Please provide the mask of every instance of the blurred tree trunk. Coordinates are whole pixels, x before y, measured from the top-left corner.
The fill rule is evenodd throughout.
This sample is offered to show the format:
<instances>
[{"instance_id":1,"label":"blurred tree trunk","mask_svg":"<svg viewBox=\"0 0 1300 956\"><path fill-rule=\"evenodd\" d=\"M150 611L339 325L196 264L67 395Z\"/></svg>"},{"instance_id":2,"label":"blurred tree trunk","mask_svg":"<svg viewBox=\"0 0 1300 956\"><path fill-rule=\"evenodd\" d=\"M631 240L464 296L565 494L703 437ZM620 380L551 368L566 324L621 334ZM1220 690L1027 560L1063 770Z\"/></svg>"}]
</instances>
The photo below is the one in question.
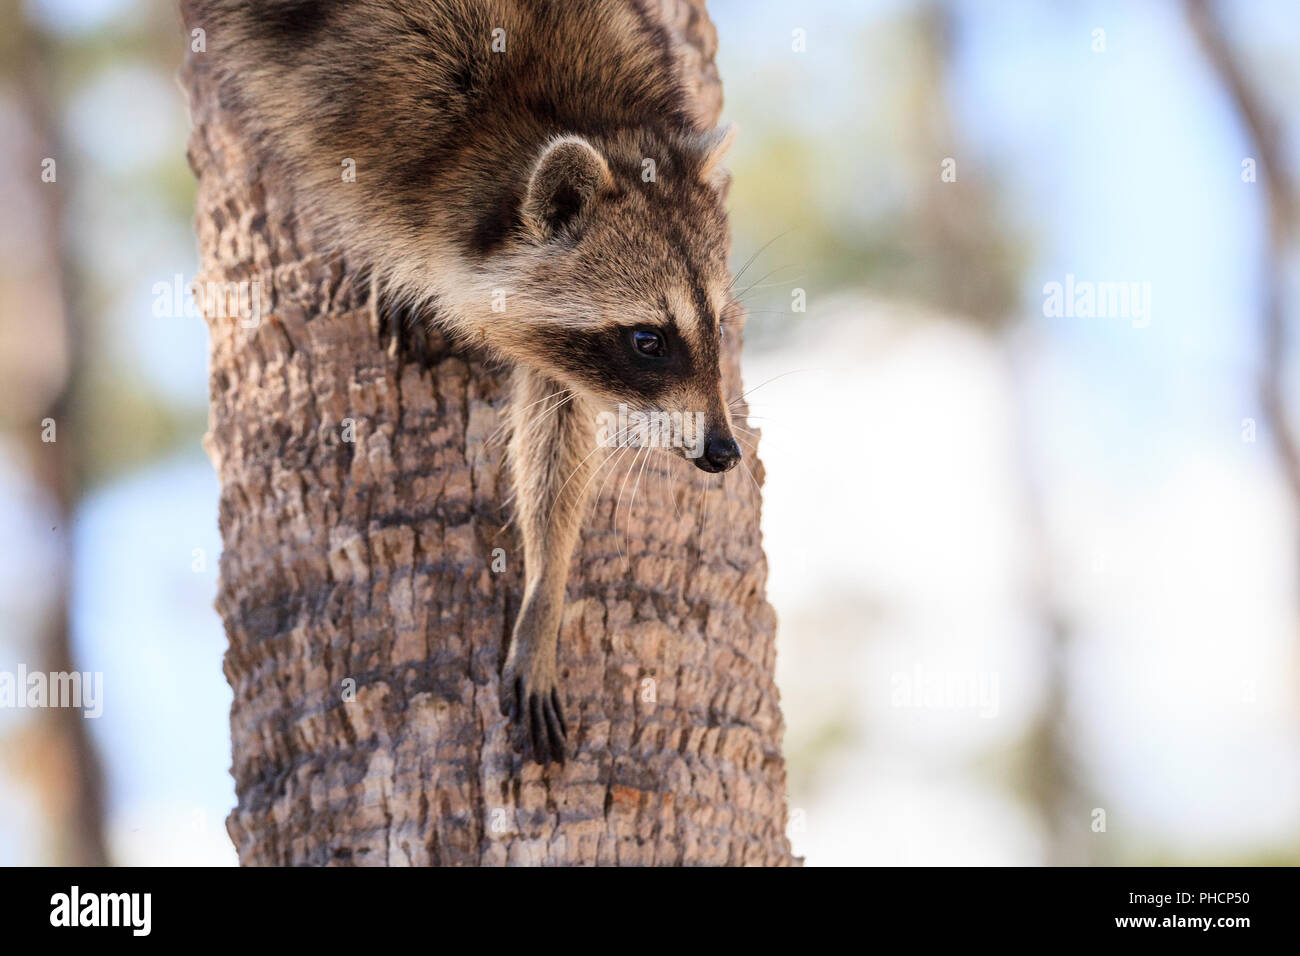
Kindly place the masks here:
<instances>
[{"instance_id":1,"label":"blurred tree trunk","mask_svg":"<svg viewBox=\"0 0 1300 956\"><path fill-rule=\"evenodd\" d=\"M741 472L707 486L687 464L664 455L641 477L634 510L616 509L624 475L616 473L598 496L573 565L560 647L573 753L564 767L526 765L512 749L496 703L499 660L521 593L522 552L508 521L501 444L492 440L506 393L505 373L435 335L416 359L396 336L355 263L325 260L285 198L264 182L252 144L241 139L199 52L184 69L194 122L189 157L199 179L197 224L202 256L201 281L259 281L268 306L256 328L211 314L211 416L207 445L221 480L220 525L224 543L217 603L230 641L224 668L234 691L231 724L237 803L226 824L243 864L783 864L793 862L786 837L783 724L773 677L775 616L765 597L766 564L759 540L759 487ZM664 15L682 43L679 64L694 91L701 123L714 123L722 102L713 62L715 35L700 0L664 0ZM728 361L729 395L741 392L734 336Z\"/></svg>"},{"instance_id":2,"label":"blurred tree trunk","mask_svg":"<svg viewBox=\"0 0 1300 956\"><path fill-rule=\"evenodd\" d=\"M1282 127L1251 78L1242 58L1229 40L1230 32L1207 0L1185 0L1184 6L1191 29L1238 117L1256 163L1257 184L1263 195L1267 226L1259 278L1263 298L1260 334L1261 351L1257 385L1261 416L1272 436L1282 474L1291 495L1296 514L1300 518L1300 431L1288 402L1285 373L1290 337L1287 322L1287 283L1291 241L1300 212L1300 200L1290 170ZM1295 554L1300 560L1300 539Z\"/></svg>"},{"instance_id":3,"label":"blurred tree trunk","mask_svg":"<svg viewBox=\"0 0 1300 956\"><path fill-rule=\"evenodd\" d=\"M30 670L51 673L75 672L70 623L73 569L73 516L83 490L78 434L83 427L77 390L83 368L74 267L68 256L69 241L63 228L68 153L60 142L54 97L54 51L17 6L0 11L0 58L29 135L13 145L20 152L18 189L30 188L33 217L24 223L30 261L9 264L16 272L14 329L0 322L0 338L24 342L13 367L0 367L0 376L10 388L7 402L36 485L47 495L55 518L51 533L57 543L58 563L50 585L50 602L35 640ZM103 771L81 709L49 706L17 735L15 746L25 778L33 784L48 831L48 863L60 866L105 866ZM44 159L55 159L55 181L41 180ZM43 441L46 420L54 421L55 441Z\"/></svg>"},{"instance_id":4,"label":"blurred tree trunk","mask_svg":"<svg viewBox=\"0 0 1300 956\"><path fill-rule=\"evenodd\" d=\"M1091 801L1084 770L1072 748L1070 659L1076 630L1057 589L1046 485L1041 475L1029 374L1036 362L1036 332L1017 323L1023 266L1014 236L1006 231L995 200L997 188L974 161L962 159L960 177L951 183L931 175L920 205L927 256L941 265L948 311L987 335L999 353L1014 418L1010 431L1013 469L1017 482L1020 530L1028 555L1022 589L1024 610L1038 633L1043 704L1015 752L1012 774L1017 789L1039 818L1043 840L1042 861L1048 865L1092 865L1104 860L1104 849L1089 830ZM967 154L948 100L957 30L956 6L950 1L917 10L921 51L915 57L920 78L915 112L927 119L917 127L921 138L918 151L928 157Z\"/></svg>"}]
</instances>

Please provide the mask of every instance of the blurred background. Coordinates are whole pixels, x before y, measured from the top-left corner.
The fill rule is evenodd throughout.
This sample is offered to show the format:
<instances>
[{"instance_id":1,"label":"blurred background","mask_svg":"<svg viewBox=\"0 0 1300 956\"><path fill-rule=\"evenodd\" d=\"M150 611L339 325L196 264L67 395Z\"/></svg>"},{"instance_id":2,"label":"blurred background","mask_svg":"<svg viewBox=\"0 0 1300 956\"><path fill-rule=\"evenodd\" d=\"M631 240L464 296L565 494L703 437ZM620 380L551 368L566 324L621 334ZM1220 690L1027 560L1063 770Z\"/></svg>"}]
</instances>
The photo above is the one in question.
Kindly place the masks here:
<instances>
[{"instance_id":1,"label":"blurred background","mask_svg":"<svg viewBox=\"0 0 1300 956\"><path fill-rule=\"evenodd\" d=\"M1300 863L1300 372L1294 340L1300 338L1299 173L1300 18L1291 0L1202 3L712 0L728 119L742 128L731 162L735 264L748 310L745 373L767 475L763 520L787 728L792 844L809 864ZM234 863L223 820L233 804L221 623L212 607L217 575L216 479L199 443L207 422L207 331L184 291L197 269L184 97L174 77L187 44L172 4L163 0L5 0L0 7L0 598L0 672L76 670L103 674L102 714L0 706L0 863ZM1139 293L1103 309L1107 282Z\"/></svg>"}]
</instances>

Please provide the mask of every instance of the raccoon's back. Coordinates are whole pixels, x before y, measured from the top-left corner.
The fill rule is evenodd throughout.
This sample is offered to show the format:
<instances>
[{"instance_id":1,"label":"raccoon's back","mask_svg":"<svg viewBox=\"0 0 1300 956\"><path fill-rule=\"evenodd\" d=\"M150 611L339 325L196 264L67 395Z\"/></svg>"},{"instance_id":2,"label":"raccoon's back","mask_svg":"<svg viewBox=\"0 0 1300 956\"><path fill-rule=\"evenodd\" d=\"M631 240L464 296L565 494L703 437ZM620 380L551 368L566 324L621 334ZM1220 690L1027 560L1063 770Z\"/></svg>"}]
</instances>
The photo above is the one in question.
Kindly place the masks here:
<instances>
[{"instance_id":1,"label":"raccoon's back","mask_svg":"<svg viewBox=\"0 0 1300 956\"><path fill-rule=\"evenodd\" d=\"M481 221L483 209L510 203L544 141L560 133L577 133L594 137L640 126L685 131L691 124L668 35L641 0L189 0L183 0L188 27L205 29L209 51L236 112L328 224L364 236L379 228L398 231L413 241L436 223ZM340 190L341 168L349 160L354 164L356 180Z\"/></svg>"}]
</instances>

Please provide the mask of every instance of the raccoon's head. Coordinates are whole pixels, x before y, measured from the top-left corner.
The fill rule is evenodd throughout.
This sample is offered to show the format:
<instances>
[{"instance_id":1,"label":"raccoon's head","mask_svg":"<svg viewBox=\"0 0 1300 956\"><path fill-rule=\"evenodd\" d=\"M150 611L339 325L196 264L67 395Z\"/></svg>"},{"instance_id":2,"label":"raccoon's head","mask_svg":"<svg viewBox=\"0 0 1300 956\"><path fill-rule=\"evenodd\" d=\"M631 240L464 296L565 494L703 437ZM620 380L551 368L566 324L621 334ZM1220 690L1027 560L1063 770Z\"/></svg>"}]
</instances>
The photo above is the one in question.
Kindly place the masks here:
<instances>
[{"instance_id":1,"label":"raccoon's head","mask_svg":"<svg viewBox=\"0 0 1300 956\"><path fill-rule=\"evenodd\" d=\"M670 137L639 131L595 140L569 135L548 142L533 166L520 207L525 253L516 287L527 301L521 358L620 417L619 443L627 442L634 431L643 444L647 421L652 444L664 446L709 472L729 471L741 459L723 390L720 359L729 284L726 259L729 246L725 208L726 176L719 163L733 138L734 126L710 135Z\"/></svg>"}]
</instances>

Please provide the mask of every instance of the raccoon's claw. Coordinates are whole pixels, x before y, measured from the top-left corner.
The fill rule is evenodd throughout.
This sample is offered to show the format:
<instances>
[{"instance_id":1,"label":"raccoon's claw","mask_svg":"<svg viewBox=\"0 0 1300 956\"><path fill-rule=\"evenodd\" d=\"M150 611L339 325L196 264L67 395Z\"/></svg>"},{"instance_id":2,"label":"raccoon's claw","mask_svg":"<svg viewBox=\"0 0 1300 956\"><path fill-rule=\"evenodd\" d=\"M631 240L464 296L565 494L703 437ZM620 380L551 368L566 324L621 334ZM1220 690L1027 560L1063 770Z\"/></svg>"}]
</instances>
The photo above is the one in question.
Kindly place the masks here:
<instances>
[{"instance_id":1,"label":"raccoon's claw","mask_svg":"<svg viewBox=\"0 0 1300 956\"><path fill-rule=\"evenodd\" d=\"M515 725L516 731L523 739L523 752L534 761L545 766L553 761L563 764L566 756L567 726L557 688L534 690L527 686L524 677L504 675L501 683L500 702L501 713Z\"/></svg>"}]
</instances>

